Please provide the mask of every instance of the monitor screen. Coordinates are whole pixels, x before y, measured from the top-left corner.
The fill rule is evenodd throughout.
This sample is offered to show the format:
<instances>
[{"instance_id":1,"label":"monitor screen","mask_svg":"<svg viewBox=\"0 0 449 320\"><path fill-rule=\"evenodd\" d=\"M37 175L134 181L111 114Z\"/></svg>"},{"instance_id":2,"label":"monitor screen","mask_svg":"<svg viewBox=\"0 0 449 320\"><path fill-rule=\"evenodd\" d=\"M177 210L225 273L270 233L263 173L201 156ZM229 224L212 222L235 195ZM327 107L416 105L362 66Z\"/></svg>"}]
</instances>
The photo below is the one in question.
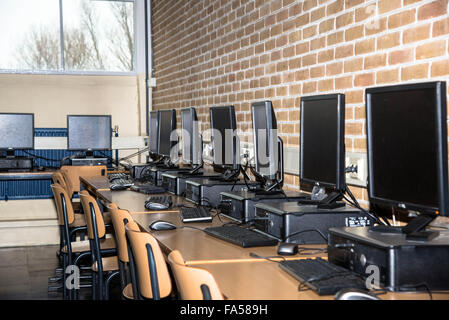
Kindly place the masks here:
<instances>
[{"instance_id":1,"label":"monitor screen","mask_svg":"<svg viewBox=\"0 0 449 320\"><path fill-rule=\"evenodd\" d=\"M0 113L0 149L34 149L34 114L20 114L4 113Z\"/></svg>"},{"instance_id":2,"label":"monitor screen","mask_svg":"<svg viewBox=\"0 0 449 320\"><path fill-rule=\"evenodd\" d=\"M446 92L445 82L384 87L380 88L366 89L367 132L369 179L368 185L370 202L381 204L390 204L394 207L407 209L447 212L447 165Z\"/></svg>"},{"instance_id":3,"label":"monitor screen","mask_svg":"<svg viewBox=\"0 0 449 320\"><path fill-rule=\"evenodd\" d=\"M213 162L215 166L224 167L236 167L235 158L236 142L237 136L234 140L234 132L236 129L236 122L234 106L226 106L222 107L210 107L210 122L212 131L211 133L213 152Z\"/></svg>"},{"instance_id":4,"label":"monitor screen","mask_svg":"<svg viewBox=\"0 0 449 320\"><path fill-rule=\"evenodd\" d=\"M159 129L158 125L159 121L158 116L159 112L157 111L152 111L150 112L149 121L149 149L151 153L157 154L158 152L158 137Z\"/></svg>"},{"instance_id":5,"label":"monitor screen","mask_svg":"<svg viewBox=\"0 0 449 320\"><path fill-rule=\"evenodd\" d=\"M276 118L271 101L264 101L260 102L252 103L253 136L255 161L256 165L256 171L260 174L271 179L275 179L278 169L278 158L277 135L277 125Z\"/></svg>"},{"instance_id":6,"label":"monitor screen","mask_svg":"<svg viewBox=\"0 0 449 320\"><path fill-rule=\"evenodd\" d=\"M325 95L301 98L301 108L300 163L300 181L324 187L334 188L338 190L345 190L345 167L344 158L345 156L344 139L345 104L344 95L339 94L335 95Z\"/></svg>"},{"instance_id":7,"label":"monitor screen","mask_svg":"<svg viewBox=\"0 0 449 320\"><path fill-rule=\"evenodd\" d=\"M190 164L196 164L200 163L200 156L202 151L197 117L196 112L194 108L186 108L181 110L182 139L182 154L184 162Z\"/></svg>"},{"instance_id":8,"label":"monitor screen","mask_svg":"<svg viewBox=\"0 0 449 320\"><path fill-rule=\"evenodd\" d=\"M170 137L172 132L176 129L176 112L173 108L173 110L159 110L159 137L158 141L159 147L159 154L163 156L170 157L172 148L176 142L174 141L170 141Z\"/></svg>"},{"instance_id":9,"label":"monitor screen","mask_svg":"<svg viewBox=\"0 0 449 320\"><path fill-rule=\"evenodd\" d=\"M110 150L112 146L111 115L97 115L93 116L89 115L67 115L68 141L68 150Z\"/></svg>"}]
</instances>

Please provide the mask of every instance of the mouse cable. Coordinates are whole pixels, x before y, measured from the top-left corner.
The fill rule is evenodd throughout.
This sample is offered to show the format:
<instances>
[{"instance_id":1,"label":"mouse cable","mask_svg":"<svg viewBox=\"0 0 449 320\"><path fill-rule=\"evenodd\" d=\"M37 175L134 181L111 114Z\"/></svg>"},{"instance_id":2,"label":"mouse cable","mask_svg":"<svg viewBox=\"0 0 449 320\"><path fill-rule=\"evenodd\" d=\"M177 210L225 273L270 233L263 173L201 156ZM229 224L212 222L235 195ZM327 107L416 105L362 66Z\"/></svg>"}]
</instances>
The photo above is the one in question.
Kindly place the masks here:
<instances>
[{"instance_id":1,"label":"mouse cable","mask_svg":"<svg viewBox=\"0 0 449 320\"><path fill-rule=\"evenodd\" d=\"M204 230L200 228L191 226L183 226L179 227L179 229L186 228L188 228L198 230L204 232Z\"/></svg>"},{"instance_id":2,"label":"mouse cable","mask_svg":"<svg viewBox=\"0 0 449 320\"><path fill-rule=\"evenodd\" d=\"M282 261L287 261L285 257L281 256L261 256L255 253L252 252L248 254L250 255L250 256L257 259L261 259L276 263L278 263L281 261L275 260L272 259L282 259Z\"/></svg>"},{"instance_id":3,"label":"mouse cable","mask_svg":"<svg viewBox=\"0 0 449 320\"><path fill-rule=\"evenodd\" d=\"M328 242L328 239L320 230L316 229L306 229L308 230L304 230L296 232L288 236L285 240L286 241L292 237L297 235L300 234L307 232L315 232L319 234L322 238Z\"/></svg>"}]
</instances>

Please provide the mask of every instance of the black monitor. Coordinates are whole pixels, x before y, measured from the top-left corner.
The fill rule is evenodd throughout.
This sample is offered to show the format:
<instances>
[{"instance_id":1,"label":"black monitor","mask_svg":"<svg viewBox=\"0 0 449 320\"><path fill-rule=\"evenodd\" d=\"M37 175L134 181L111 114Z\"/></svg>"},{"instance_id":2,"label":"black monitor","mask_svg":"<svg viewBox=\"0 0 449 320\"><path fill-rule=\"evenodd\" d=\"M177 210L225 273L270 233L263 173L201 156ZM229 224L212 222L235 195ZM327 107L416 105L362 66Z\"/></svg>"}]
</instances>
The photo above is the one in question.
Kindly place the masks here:
<instances>
[{"instance_id":1,"label":"black monitor","mask_svg":"<svg viewBox=\"0 0 449 320\"><path fill-rule=\"evenodd\" d=\"M253 137L256 171L262 176L269 179L276 179L279 168L278 164L279 160L277 128L276 116L271 101L262 101L260 102L256 102L252 104Z\"/></svg>"},{"instance_id":2,"label":"black monitor","mask_svg":"<svg viewBox=\"0 0 449 320\"><path fill-rule=\"evenodd\" d=\"M330 95L321 95L301 98L301 118L300 141L300 182L320 187L332 189L336 191L344 191L346 187L345 180L345 148L344 144L345 114L345 96L342 94L332 94Z\"/></svg>"},{"instance_id":3,"label":"black monitor","mask_svg":"<svg viewBox=\"0 0 449 320\"><path fill-rule=\"evenodd\" d=\"M19 150L34 149L34 114L26 113L0 113L0 150L6 150L8 156L13 156L15 150Z\"/></svg>"},{"instance_id":4,"label":"black monitor","mask_svg":"<svg viewBox=\"0 0 449 320\"><path fill-rule=\"evenodd\" d=\"M149 148L150 152L154 154L158 154L158 148L159 120L159 111L151 111L149 117L149 127L150 125L149 132Z\"/></svg>"},{"instance_id":5,"label":"black monitor","mask_svg":"<svg viewBox=\"0 0 449 320\"><path fill-rule=\"evenodd\" d=\"M368 154L368 188L369 200L372 206L387 207L391 210L414 211L421 213L422 219L428 219L428 224L437 214L444 215L449 215L447 134L446 87L446 82L433 82L429 83L401 85L366 89L366 96L367 140ZM405 233L409 234L421 230L407 228ZM425 222L417 229L423 229Z\"/></svg>"},{"instance_id":6,"label":"black monitor","mask_svg":"<svg viewBox=\"0 0 449 320\"><path fill-rule=\"evenodd\" d=\"M237 162L238 138L235 134L236 126L236 120L234 106L222 106L218 107L210 107L210 117L211 135L213 151L213 168L237 170L239 164Z\"/></svg>"},{"instance_id":7,"label":"black monitor","mask_svg":"<svg viewBox=\"0 0 449 320\"><path fill-rule=\"evenodd\" d=\"M158 144L158 154L165 157L171 157L171 150L175 145L177 141L171 141L171 136L172 132L176 130L176 110L172 109L173 110L159 110L159 114L158 121L159 125Z\"/></svg>"},{"instance_id":8,"label":"black monitor","mask_svg":"<svg viewBox=\"0 0 449 320\"><path fill-rule=\"evenodd\" d=\"M183 161L187 164L201 164L202 145L199 130L199 125L196 112L194 108L185 108L181 110L182 139L182 153Z\"/></svg>"},{"instance_id":9,"label":"black monitor","mask_svg":"<svg viewBox=\"0 0 449 320\"><path fill-rule=\"evenodd\" d=\"M112 142L111 115L68 115L67 118L68 142L68 150L73 151L87 151L88 156L91 156L93 151L100 150L110 150L112 147Z\"/></svg>"}]
</instances>

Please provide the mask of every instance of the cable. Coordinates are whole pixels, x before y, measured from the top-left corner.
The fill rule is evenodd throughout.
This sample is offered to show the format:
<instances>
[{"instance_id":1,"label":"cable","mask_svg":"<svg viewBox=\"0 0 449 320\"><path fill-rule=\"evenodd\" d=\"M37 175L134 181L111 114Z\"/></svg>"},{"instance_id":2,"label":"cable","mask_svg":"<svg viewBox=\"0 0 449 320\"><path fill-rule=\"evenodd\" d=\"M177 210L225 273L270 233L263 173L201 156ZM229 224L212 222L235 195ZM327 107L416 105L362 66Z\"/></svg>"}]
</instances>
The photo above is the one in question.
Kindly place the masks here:
<instances>
[{"instance_id":1,"label":"cable","mask_svg":"<svg viewBox=\"0 0 449 320\"><path fill-rule=\"evenodd\" d=\"M304 230L297 232L296 232L288 236L285 240L286 241L292 237L296 235L301 234L307 232L316 232L324 239L328 242L328 238L319 230L317 229L306 229L308 230Z\"/></svg>"},{"instance_id":2,"label":"cable","mask_svg":"<svg viewBox=\"0 0 449 320\"><path fill-rule=\"evenodd\" d=\"M282 261L287 261L285 257L281 256L260 256L257 254L252 252L248 254L250 255L250 256L257 259L263 259L272 262L279 263L279 261L275 260L271 260L274 259L282 259Z\"/></svg>"},{"instance_id":3,"label":"cable","mask_svg":"<svg viewBox=\"0 0 449 320\"><path fill-rule=\"evenodd\" d=\"M311 248L299 247L298 245L298 254L301 255L315 255L321 253L327 253L327 248ZM311 252L306 252L308 251L313 251Z\"/></svg>"},{"instance_id":4,"label":"cable","mask_svg":"<svg viewBox=\"0 0 449 320\"><path fill-rule=\"evenodd\" d=\"M62 159L56 160L57 159L52 159L36 155L29 152L25 150L22 150L22 152L33 157L34 158L35 158L47 161L56 162L60 162L61 160Z\"/></svg>"},{"instance_id":5,"label":"cable","mask_svg":"<svg viewBox=\"0 0 449 320\"><path fill-rule=\"evenodd\" d=\"M389 223L385 224L385 222L382 222L378 216L366 210L360 206L357 200L350 190L348 186L346 185L345 187L346 191L351 198L353 200L351 201L343 194L344 199L354 206L355 207L360 210L364 213L368 215L380 224L387 225L389 225Z\"/></svg>"}]
</instances>

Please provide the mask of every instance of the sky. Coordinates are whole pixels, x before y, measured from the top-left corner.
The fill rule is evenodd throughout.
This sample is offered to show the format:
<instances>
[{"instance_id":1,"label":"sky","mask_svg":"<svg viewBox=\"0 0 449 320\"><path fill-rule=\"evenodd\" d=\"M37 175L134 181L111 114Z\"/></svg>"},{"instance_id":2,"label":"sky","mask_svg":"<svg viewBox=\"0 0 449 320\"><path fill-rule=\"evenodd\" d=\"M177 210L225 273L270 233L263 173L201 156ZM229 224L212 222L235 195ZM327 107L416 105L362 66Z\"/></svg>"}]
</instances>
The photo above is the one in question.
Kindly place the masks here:
<instances>
[{"instance_id":1,"label":"sky","mask_svg":"<svg viewBox=\"0 0 449 320\"><path fill-rule=\"evenodd\" d=\"M59 0L0 0L0 69L5 69L15 64L15 53L19 45L31 28L41 25L46 26L51 30L59 31ZM84 0L63 0L64 20L64 27L70 26L75 27L80 25L81 15L80 5ZM109 5L107 1L91 1L97 10L96 20L106 29L110 24L113 17L107 7Z\"/></svg>"}]
</instances>

